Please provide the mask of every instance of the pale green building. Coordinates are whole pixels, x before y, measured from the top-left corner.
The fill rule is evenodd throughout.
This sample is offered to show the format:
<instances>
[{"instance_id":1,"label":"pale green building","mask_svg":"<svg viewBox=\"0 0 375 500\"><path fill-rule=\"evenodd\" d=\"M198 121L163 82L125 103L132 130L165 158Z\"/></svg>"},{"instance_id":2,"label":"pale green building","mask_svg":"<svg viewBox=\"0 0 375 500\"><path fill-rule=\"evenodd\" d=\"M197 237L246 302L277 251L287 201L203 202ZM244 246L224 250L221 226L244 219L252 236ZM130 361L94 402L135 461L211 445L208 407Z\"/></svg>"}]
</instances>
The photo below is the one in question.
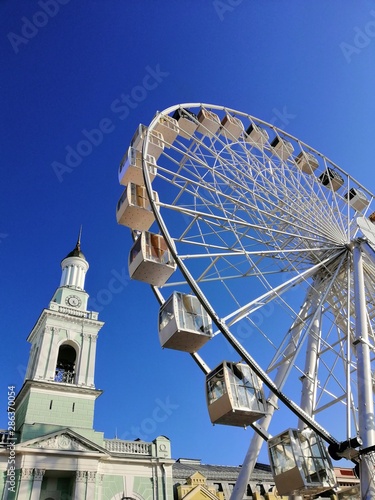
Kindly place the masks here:
<instances>
[{"instance_id":1,"label":"pale green building","mask_svg":"<svg viewBox=\"0 0 375 500\"><path fill-rule=\"evenodd\" d=\"M12 423L13 413L9 414L10 428L0 434L0 464L2 475L0 486L0 500L121 500L125 499L146 500L172 500L173 494L171 449L169 439L161 435L151 442L105 439L102 432L95 431L93 427L95 402L102 392L96 389L94 383L97 336L103 324L98 318L98 312L87 311L88 295L84 288L85 276L89 266L80 248L80 237L75 247L61 263L62 273L61 282L48 307L44 309L28 337L31 347L30 356L24 384L15 398L15 411L14 430Z\"/></svg>"}]
</instances>

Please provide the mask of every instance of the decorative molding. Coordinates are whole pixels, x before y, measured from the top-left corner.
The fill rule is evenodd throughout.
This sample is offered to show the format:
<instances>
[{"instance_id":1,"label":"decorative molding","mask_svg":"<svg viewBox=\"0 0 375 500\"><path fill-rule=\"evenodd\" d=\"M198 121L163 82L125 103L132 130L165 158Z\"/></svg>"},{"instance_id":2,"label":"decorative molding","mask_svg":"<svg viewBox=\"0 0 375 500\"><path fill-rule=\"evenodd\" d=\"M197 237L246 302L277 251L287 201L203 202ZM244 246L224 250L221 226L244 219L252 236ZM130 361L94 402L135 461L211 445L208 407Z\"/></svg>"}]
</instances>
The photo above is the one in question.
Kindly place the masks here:
<instances>
[{"instance_id":1,"label":"decorative molding","mask_svg":"<svg viewBox=\"0 0 375 500\"><path fill-rule=\"evenodd\" d=\"M45 469L34 469L34 480L41 481L43 480L44 472L45 474Z\"/></svg>"},{"instance_id":2,"label":"decorative molding","mask_svg":"<svg viewBox=\"0 0 375 500\"><path fill-rule=\"evenodd\" d=\"M82 451L80 452L88 451L92 451L95 449L88 446L83 445L82 443L73 437L65 433L59 435L51 437L45 440L42 440L33 444L28 447L32 448L45 449L49 449L67 451Z\"/></svg>"},{"instance_id":3,"label":"decorative molding","mask_svg":"<svg viewBox=\"0 0 375 500\"><path fill-rule=\"evenodd\" d=\"M88 471L87 474L87 481L90 482L95 482L96 480L96 475L97 473L93 471Z\"/></svg>"},{"instance_id":4,"label":"decorative molding","mask_svg":"<svg viewBox=\"0 0 375 500\"><path fill-rule=\"evenodd\" d=\"M82 471L78 470L77 472L76 470L76 482L84 482L86 481L87 473L86 471Z\"/></svg>"},{"instance_id":5,"label":"decorative molding","mask_svg":"<svg viewBox=\"0 0 375 500\"><path fill-rule=\"evenodd\" d=\"M33 469L31 468L22 468L21 471L21 480L31 480L33 477Z\"/></svg>"}]
</instances>

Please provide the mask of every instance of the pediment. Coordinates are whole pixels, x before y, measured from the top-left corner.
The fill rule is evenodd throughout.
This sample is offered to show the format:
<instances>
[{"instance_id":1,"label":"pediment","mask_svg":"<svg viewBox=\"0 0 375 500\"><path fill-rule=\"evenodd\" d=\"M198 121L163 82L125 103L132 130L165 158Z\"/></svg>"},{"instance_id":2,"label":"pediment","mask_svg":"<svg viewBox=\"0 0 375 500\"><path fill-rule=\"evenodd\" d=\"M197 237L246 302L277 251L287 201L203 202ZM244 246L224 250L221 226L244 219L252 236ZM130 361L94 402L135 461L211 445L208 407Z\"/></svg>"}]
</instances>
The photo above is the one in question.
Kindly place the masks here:
<instances>
[{"instance_id":1,"label":"pediment","mask_svg":"<svg viewBox=\"0 0 375 500\"><path fill-rule=\"evenodd\" d=\"M197 471L188 478L188 484L194 484L194 482L197 482L202 483L203 480L205 484L206 482L206 477L198 471Z\"/></svg>"},{"instance_id":2,"label":"pediment","mask_svg":"<svg viewBox=\"0 0 375 500\"><path fill-rule=\"evenodd\" d=\"M101 447L80 435L69 429L63 430L20 443L18 446L25 447L29 449L52 450L60 451L87 452L102 453L109 454Z\"/></svg>"},{"instance_id":3,"label":"pediment","mask_svg":"<svg viewBox=\"0 0 375 500\"><path fill-rule=\"evenodd\" d=\"M199 486L196 486L185 495L181 500L192 500L196 499L203 500L201 499L214 500L218 500L218 497L213 493L209 491L206 487L202 485L197 485Z\"/></svg>"}]
</instances>

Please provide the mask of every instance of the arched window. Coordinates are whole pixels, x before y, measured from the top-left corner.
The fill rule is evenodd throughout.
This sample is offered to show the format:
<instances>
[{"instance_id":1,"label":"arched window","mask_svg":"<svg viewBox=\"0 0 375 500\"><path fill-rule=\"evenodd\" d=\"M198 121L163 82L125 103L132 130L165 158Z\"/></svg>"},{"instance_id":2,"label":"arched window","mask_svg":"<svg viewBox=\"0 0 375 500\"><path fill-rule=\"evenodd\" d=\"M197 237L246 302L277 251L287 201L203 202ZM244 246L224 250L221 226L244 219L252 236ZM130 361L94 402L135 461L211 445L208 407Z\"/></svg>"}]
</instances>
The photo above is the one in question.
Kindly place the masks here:
<instances>
[{"instance_id":1,"label":"arched window","mask_svg":"<svg viewBox=\"0 0 375 500\"><path fill-rule=\"evenodd\" d=\"M58 357L56 366L55 375L55 381L65 383L75 383L75 371L76 355L76 351L71 345L67 344L62 344L59 349Z\"/></svg>"}]
</instances>

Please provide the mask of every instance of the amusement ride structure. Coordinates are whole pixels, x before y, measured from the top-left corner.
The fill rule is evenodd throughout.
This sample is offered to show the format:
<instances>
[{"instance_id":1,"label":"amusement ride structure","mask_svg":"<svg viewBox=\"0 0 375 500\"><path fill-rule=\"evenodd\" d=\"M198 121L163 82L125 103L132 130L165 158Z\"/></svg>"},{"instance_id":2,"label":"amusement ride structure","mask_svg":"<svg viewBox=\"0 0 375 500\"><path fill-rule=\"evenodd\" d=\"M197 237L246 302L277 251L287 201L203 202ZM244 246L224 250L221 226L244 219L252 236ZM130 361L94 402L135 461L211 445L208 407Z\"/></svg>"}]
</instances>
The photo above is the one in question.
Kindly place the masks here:
<instances>
[{"instance_id":1,"label":"amusement ride structure","mask_svg":"<svg viewBox=\"0 0 375 500\"><path fill-rule=\"evenodd\" d=\"M375 498L375 430L374 411L375 325L375 208L374 195L326 157L301 141L272 125L245 113L215 105L181 104L157 113L148 127L140 124L119 166L119 182L125 188L117 206L117 221L132 230L134 243L129 253L129 275L151 285L160 304L159 335L161 347L188 352L205 374L208 410L212 423L239 426L251 426L255 433L231 499L242 499L248 478L256 462L263 441L267 441L271 466L278 494L297 498L310 497L336 488L331 458L351 460L359 475L362 499ZM203 357L215 352L216 336L222 337L238 355L238 360L218 360L212 368ZM296 416L296 426L275 435L270 434L272 419L277 420L277 408L282 405Z\"/></svg>"}]
</instances>

